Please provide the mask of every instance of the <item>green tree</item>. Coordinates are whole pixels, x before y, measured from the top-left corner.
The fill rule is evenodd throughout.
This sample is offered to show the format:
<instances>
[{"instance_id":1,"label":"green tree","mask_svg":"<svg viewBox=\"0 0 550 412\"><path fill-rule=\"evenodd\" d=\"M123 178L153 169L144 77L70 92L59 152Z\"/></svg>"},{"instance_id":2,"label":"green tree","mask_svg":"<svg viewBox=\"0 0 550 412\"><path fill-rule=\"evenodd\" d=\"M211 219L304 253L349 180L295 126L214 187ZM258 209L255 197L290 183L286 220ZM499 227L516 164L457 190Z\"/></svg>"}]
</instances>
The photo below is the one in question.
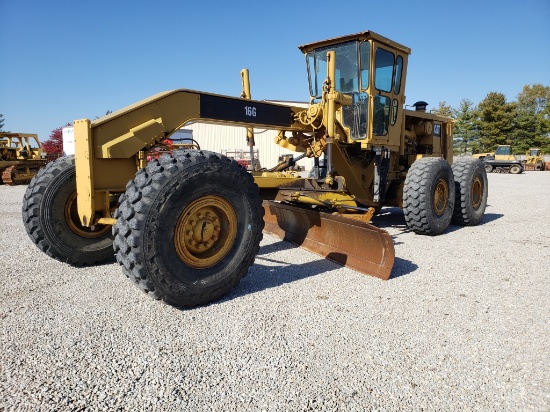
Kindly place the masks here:
<instances>
[{"instance_id":1,"label":"green tree","mask_svg":"<svg viewBox=\"0 0 550 412\"><path fill-rule=\"evenodd\" d=\"M514 119L513 126L513 130L511 135L513 139L513 149L515 154L524 154L531 147L540 147L547 153L550 149L550 87L538 84L525 85L517 97L517 113Z\"/></svg>"},{"instance_id":2,"label":"green tree","mask_svg":"<svg viewBox=\"0 0 550 412\"><path fill-rule=\"evenodd\" d=\"M538 146L535 144L538 126L536 118L533 113L521 110L518 110L516 116L513 121L513 128L510 135L512 139L512 154L525 154L530 147Z\"/></svg>"},{"instance_id":3,"label":"green tree","mask_svg":"<svg viewBox=\"0 0 550 412\"><path fill-rule=\"evenodd\" d=\"M504 94L496 92L491 92L478 104L479 114L479 150L485 151L493 150L497 145L512 144L512 138L511 133L513 129L513 120L516 114L517 103L513 102L507 102Z\"/></svg>"},{"instance_id":4,"label":"green tree","mask_svg":"<svg viewBox=\"0 0 550 412\"><path fill-rule=\"evenodd\" d=\"M479 151L479 143L477 142L478 134L480 128L479 123L479 113L473 102L467 99L462 99L458 109L452 109L453 117L455 119L454 130L454 150L455 154L464 154L468 152L475 152Z\"/></svg>"},{"instance_id":5,"label":"green tree","mask_svg":"<svg viewBox=\"0 0 550 412\"><path fill-rule=\"evenodd\" d=\"M550 108L549 104L550 98L550 86L544 86L541 84L533 84L532 86L528 85L524 85L522 92L519 93L517 97L518 108L530 111L536 114L545 114L550 115Z\"/></svg>"},{"instance_id":6,"label":"green tree","mask_svg":"<svg viewBox=\"0 0 550 412\"><path fill-rule=\"evenodd\" d=\"M432 110L432 113L443 116L449 117L453 117L453 111L452 106L448 105L446 101L441 101L443 102L439 102L439 104L437 108Z\"/></svg>"}]
</instances>

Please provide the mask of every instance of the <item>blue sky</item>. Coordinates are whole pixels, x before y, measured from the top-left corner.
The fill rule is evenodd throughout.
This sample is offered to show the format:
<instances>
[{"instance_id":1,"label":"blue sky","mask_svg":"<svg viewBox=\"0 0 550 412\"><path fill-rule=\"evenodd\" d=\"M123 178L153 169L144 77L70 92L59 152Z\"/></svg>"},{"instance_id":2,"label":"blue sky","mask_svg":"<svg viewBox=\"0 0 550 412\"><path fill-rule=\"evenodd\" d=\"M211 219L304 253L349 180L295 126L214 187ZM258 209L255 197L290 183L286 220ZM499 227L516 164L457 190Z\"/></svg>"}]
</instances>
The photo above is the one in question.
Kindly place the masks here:
<instances>
[{"instance_id":1,"label":"blue sky","mask_svg":"<svg viewBox=\"0 0 550 412\"><path fill-rule=\"evenodd\" d=\"M161 91L184 88L237 96L241 93L240 69L250 68L252 98L261 99L307 101L308 93L305 60L297 45L367 30L374 31L411 48L406 88L407 104L423 99L435 108L441 100L456 107L464 97L478 103L491 91L503 92L509 100L514 100L525 84L541 83L550 86L550 0L456 1L298 1L191 1L177 0L136 1L0 0L0 112L5 118L4 130L38 133L41 140L47 140L52 130L76 119L101 117L108 110L116 110Z\"/></svg>"}]
</instances>

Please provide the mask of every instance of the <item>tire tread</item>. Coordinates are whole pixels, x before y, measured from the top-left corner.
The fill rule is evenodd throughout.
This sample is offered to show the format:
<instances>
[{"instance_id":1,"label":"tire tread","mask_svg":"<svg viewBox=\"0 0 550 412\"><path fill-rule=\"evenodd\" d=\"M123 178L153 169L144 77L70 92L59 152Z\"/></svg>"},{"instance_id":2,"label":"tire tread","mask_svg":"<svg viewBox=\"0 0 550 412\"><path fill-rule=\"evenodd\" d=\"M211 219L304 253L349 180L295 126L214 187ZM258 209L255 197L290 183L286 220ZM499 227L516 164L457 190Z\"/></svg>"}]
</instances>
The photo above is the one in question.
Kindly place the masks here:
<instances>
[{"instance_id":1,"label":"tire tread","mask_svg":"<svg viewBox=\"0 0 550 412\"><path fill-rule=\"evenodd\" d=\"M225 162L231 166L231 171L239 180L250 198L257 199L252 206L256 209L254 213L262 218L264 213L258 188L250 174L236 162L212 152L202 151L178 150L150 162L145 169L138 171L134 180L129 182L119 208L116 213L117 221L113 228L115 239L113 244L117 261L122 266L124 274L139 288L148 295L153 298L178 307L190 307L208 303L221 297L234 288L247 273L258 252L264 223L262 219L254 223L258 226L254 231L253 250L234 272L236 273L218 288L208 290L202 294L191 297L183 304L171 295L173 289L154 262L157 256L144 254L145 250L151 249L152 237L143 232L148 228L146 220L151 218L151 204L159 202L158 196L164 184L171 180L178 173L184 173L190 167L200 164L204 165L201 173L214 170L209 164L209 160Z\"/></svg>"},{"instance_id":2,"label":"tire tread","mask_svg":"<svg viewBox=\"0 0 550 412\"><path fill-rule=\"evenodd\" d=\"M405 181L403 193L403 209L406 222L408 227L417 234L433 235L437 235L441 233L440 229L434 226L429 215L431 205L428 205L427 199L430 195L432 180L432 176L439 168L443 167L448 168L450 174L450 167L445 159L438 157L426 157L418 160L413 163L408 172ZM449 203L453 205L454 199L454 193L451 185L449 188Z\"/></svg>"}]
</instances>

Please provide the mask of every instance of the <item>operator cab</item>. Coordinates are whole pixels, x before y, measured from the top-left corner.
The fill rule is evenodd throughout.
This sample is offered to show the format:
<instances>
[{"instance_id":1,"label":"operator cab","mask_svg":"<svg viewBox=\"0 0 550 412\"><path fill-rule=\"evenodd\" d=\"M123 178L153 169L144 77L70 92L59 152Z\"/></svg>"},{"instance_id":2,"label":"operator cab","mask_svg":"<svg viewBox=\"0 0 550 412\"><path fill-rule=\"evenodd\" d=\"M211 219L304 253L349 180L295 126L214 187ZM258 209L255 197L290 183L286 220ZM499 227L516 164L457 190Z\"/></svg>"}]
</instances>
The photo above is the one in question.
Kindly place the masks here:
<instances>
[{"instance_id":1,"label":"operator cab","mask_svg":"<svg viewBox=\"0 0 550 412\"><path fill-rule=\"evenodd\" d=\"M336 56L336 91L350 95L354 98L352 105L343 107L337 115L338 119L349 132L349 136L352 141L364 141L388 146L399 145L399 138L404 100L406 66L410 49L368 30L361 33L300 46L300 50L306 55L311 103L320 103L323 93L323 85L327 76L327 51L334 51Z\"/></svg>"},{"instance_id":2,"label":"operator cab","mask_svg":"<svg viewBox=\"0 0 550 412\"><path fill-rule=\"evenodd\" d=\"M506 156L511 155L511 146L507 145L501 145L497 147L495 151L495 155L500 156Z\"/></svg>"}]
</instances>

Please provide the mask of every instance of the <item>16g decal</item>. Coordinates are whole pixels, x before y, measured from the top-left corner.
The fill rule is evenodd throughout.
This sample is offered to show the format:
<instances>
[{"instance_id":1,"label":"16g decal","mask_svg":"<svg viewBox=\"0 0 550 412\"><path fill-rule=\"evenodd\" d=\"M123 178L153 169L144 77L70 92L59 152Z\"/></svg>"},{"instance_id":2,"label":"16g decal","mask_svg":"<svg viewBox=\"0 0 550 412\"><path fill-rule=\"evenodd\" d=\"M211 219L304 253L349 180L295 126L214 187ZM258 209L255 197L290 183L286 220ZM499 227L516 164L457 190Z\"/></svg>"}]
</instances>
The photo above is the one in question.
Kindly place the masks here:
<instances>
[{"instance_id":1,"label":"16g decal","mask_svg":"<svg viewBox=\"0 0 550 412\"><path fill-rule=\"evenodd\" d=\"M256 107L246 106L244 107L245 111L245 115L251 117L256 117Z\"/></svg>"}]
</instances>

